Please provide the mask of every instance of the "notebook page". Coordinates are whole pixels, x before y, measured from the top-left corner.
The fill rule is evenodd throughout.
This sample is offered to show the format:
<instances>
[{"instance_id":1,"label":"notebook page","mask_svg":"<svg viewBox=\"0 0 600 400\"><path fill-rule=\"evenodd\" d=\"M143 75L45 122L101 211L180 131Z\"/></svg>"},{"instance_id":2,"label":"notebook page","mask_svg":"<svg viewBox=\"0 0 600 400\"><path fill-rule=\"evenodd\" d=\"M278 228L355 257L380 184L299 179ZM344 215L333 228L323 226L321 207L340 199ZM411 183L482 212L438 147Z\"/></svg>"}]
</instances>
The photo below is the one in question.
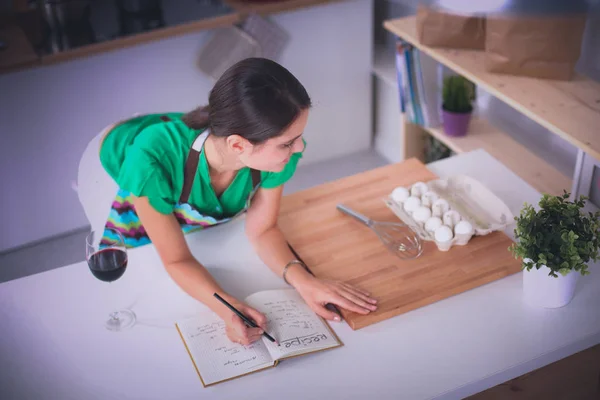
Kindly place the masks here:
<instances>
[{"instance_id":1,"label":"notebook page","mask_svg":"<svg viewBox=\"0 0 600 400\"><path fill-rule=\"evenodd\" d=\"M295 289L284 289L259 292L246 297L246 302L251 306L264 313L268 319L267 331L279 342L280 347L264 338L262 339L274 360L286 356L310 352L339 345L338 341L318 315L312 311Z\"/></svg>"},{"instance_id":2,"label":"notebook page","mask_svg":"<svg viewBox=\"0 0 600 400\"><path fill-rule=\"evenodd\" d=\"M263 342L259 340L247 347L230 341L226 335L225 324L216 314L208 313L176 323L179 329L194 362L205 385L242 375L274 364Z\"/></svg>"}]
</instances>

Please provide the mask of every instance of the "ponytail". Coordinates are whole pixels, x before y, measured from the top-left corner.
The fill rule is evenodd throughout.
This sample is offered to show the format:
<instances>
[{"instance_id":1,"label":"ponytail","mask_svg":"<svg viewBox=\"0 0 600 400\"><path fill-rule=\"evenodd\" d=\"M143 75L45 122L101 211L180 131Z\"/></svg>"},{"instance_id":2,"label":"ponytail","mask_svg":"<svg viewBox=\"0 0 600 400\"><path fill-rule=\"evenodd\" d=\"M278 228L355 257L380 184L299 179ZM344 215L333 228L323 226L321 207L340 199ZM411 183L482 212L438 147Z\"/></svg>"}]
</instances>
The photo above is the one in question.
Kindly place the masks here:
<instances>
[{"instance_id":1,"label":"ponytail","mask_svg":"<svg viewBox=\"0 0 600 400\"><path fill-rule=\"evenodd\" d=\"M206 128L210 126L210 118L209 105L204 105L206 106L201 106L187 113L182 116L182 121L191 129L199 130Z\"/></svg>"}]
</instances>

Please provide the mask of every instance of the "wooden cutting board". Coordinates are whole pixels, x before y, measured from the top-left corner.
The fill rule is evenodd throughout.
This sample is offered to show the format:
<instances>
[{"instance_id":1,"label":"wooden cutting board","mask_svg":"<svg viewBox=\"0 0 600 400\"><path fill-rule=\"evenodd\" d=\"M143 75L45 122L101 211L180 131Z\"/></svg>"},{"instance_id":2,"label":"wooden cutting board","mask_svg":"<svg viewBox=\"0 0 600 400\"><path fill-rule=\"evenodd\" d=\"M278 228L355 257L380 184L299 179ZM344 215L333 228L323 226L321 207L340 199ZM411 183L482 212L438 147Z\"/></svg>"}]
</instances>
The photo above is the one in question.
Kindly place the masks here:
<instances>
[{"instance_id":1,"label":"wooden cutting board","mask_svg":"<svg viewBox=\"0 0 600 400\"><path fill-rule=\"evenodd\" d=\"M416 159L411 159L404 162L382 167L283 197L279 225L290 244L318 278L341 280L366 290L378 299L378 310L366 316L343 310L342 315L352 329L358 329L463 292L520 271L521 265L508 250L512 240L502 232L473 237L466 246L453 246L448 252L440 252L433 242L424 241L424 252L419 258L412 260L402 260L388 251L371 230L352 218L338 211L335 205L342 203L375 220L401 222L384 203L383 199L397 186L407 186L418 181L426 181L438 178Z\"/></svg>"}]
</instances>

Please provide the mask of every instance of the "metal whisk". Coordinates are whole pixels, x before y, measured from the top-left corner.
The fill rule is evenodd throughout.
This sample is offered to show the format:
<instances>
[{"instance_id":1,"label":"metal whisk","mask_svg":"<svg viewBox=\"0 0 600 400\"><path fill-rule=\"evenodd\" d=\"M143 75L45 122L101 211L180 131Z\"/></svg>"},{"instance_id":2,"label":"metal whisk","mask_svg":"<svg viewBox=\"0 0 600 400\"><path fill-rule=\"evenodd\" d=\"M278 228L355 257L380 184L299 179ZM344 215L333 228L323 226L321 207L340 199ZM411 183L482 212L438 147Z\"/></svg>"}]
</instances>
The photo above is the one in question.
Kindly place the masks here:
<instances>
[{"instance_id":1,"label":"metal whisk","mask_svg":"<svg viewBox=\"0 0 600 400\"><path fill-rule=\"evenodd\" d=\"M418 257L422 254L423 248L421 240L407 225L400 223L375 221L353 210L342 204L338 204L336 208L342 212L356 219L368 227L376 233L382 243L395 255L402 259L413 259Z\"/></svg>"}]
</instances>

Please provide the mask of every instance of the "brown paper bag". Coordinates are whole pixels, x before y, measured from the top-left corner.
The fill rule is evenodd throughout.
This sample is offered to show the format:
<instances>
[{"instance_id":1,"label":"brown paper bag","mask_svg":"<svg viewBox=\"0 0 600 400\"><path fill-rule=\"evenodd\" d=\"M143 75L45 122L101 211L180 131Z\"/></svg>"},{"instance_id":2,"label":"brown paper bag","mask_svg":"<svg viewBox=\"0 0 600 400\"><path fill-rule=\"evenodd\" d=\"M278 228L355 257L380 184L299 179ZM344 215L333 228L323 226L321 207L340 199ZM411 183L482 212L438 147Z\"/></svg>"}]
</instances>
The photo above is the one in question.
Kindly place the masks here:
<instances>
[{"instance_id":1,"label":"brown paper bag","mask_svg":"<svg viewBox=\"0 0 600 400\"><path fill-rule=\"evenodd\" d=\"M570 80L574 73L574 68L579 58L586 19L586 15L556 16L557 17L540 16L534 17L488 18L486 26L486 44L485 67L488 72L492 72L551 79Z\"/></svg>"},{"instance_id":2,"label":"brown paper bag","mask_svg":"<svg viewBox=\"0 0 600 400\"><path fill-rule=\"evenodd\" d=\"M435 10L425 6L420 5L417 10L417 34L419 42L424 45L434 47L440 47L470 49L478 49L483 50L485 46L485 19L478 17L456 15Z\"/></svg>"}]
</instances>

